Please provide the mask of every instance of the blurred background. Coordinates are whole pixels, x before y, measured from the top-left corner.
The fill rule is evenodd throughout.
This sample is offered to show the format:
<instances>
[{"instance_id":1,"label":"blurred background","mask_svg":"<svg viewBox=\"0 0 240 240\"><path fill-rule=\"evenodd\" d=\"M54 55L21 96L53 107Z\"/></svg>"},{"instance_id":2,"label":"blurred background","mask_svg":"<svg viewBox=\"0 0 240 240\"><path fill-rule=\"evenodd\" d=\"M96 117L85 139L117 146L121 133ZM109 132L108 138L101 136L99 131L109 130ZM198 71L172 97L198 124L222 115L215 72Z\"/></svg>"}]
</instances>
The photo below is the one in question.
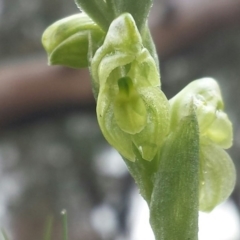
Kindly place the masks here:
<instances>
[{"instance_id":1,"label":"blurred background","mask_svg":"<svg viewBox=\"0 0 240 240\"><path fill-rule=\"evenodd\" d=\"M68 210L69 240L154 240L147 222L148 213L120 156L103 139L96 120L94 100L92 94L87 70L75 70L57 66L53 67L47 66L47 57L41 45L41 36L46 27L58 19L79 12L73 0L34 0L0 0L0 177L0 227L6 230L11 240L42 240L47 219L52 215L54 219L53 230L53 240L62 239L61 212L63 208ZM173 96L192 80L207 76L217 79L221 87L226 109L234 125L234 145L229 151L235 163L238 172L240 172L240 93L240 0L155 0L149 22L159 55L160 61L162 87L168 98ZM240 183L238 178L235 190L229 201L218 207L210 214L200 214L200 240L240 240L240 222L239 218L240 202Z\"/></svg>"}]
</instances>

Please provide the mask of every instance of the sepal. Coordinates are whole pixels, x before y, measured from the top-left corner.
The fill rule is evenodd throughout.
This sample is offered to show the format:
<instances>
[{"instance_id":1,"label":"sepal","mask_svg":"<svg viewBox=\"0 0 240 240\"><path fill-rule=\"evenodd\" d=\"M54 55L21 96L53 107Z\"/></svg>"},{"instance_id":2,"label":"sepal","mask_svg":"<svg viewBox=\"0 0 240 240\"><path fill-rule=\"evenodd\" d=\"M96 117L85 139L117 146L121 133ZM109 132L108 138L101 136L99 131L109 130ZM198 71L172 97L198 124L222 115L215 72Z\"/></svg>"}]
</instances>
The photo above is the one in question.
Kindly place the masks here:
<instances>
[{"instance_id":1,"label":"sepal","mask_svg":"<svg viewBox=\"0 0 240 240\"><path fill-rule=\"evenodd\" d=\"M236 171L232 160L228 154L220 147L212 143L205 139L201 139L200 156L200 161L199 184L199 210L207 212L211 211L214 207L226 200L232 192L234 188L236 180Z\"/></svg>"},{"instance_id":2,"label":"sepal","mask_svg":"<svg viewBox=\"0 0 240 240\"><path fill-rule=\"evenodd\" d=\"M156 64L154 60L146 48L143 47L141 36L131 15L127 13L124 13L114 20L111 24L103 44L96 52L92 60L91 69L91 73L93 80L93 85L97 93L99 93L99 89L107 86L105 85L116 85L120 76L124 77L129 76L138 87L155 86L160 86L159 73ZM118 78L113 79L110 75L117 68L119 72Z\"/></svg>"}]
</instances>

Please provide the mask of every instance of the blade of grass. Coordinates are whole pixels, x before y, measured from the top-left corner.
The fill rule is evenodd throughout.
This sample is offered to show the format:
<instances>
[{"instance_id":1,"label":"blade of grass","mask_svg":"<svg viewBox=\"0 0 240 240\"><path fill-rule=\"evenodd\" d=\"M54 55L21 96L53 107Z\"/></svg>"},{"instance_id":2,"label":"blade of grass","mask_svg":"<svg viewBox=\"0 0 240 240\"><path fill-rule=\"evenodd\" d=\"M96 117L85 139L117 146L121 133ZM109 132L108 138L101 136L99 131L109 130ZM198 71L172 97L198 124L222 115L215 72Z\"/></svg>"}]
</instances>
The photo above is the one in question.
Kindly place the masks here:
<instances>
[{"instance_id":1,"label":"blade of grass","mask_svg":"<svg viewBox=\"0 0 240 240\"><path fill-rule=\"evenodd\" d=\"M52 216L48 217L48 218L46 222L44 237L44 240L51 240L52 238L52 233L53 221L53 217Z\"/></svg>"},{"instance_id":2,"label":"blade of grass","mask_svg":"<svg viewBox=\"0 0 240 240\"><path fill-rule=\"evenodd\" d=\"M64 210L62 210L61 215L62 213L62 217L63 231L63 240L68 240L68 231L67 216L67 212L64 208Z\"/></svg>"},{"instance_id":3,"label":"blade of grass","mask_svg":"<svg viewBox=\"0 0 240 240\"><path fill-rule=\"evenodd\" d=\"M9 238L8 238L6 233L4 229L1 229L0 234L2 240L9 240Z\"/></svg>"}]
</instances>

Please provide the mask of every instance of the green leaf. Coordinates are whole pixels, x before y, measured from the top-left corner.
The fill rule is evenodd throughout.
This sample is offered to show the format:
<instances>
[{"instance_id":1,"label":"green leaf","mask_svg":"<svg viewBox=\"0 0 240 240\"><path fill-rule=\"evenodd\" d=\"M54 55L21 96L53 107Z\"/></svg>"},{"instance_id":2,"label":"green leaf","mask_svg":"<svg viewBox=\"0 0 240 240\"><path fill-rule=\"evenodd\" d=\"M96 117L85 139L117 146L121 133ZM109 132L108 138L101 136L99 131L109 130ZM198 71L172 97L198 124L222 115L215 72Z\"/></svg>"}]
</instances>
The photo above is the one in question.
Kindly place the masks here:
<instances>
[{"instance_id":1,"label":"green leaf","mask_svg":"<svg viewBox=\"0 0 240 240\"><path fill-rule=\"evenodd\" d=\"M136 3L136 0L121 0L123 1L117 0L110 1L114 3L110 3L116 7L114 7L115 11L115 14L118 16L123 13L125 12L130 13L133 17L140 32L145 26L145 23L149 14L149 12L153 2L153 0L138 0Z\"/></svg>"},{"instance_id":2,"label":"green leaf","mask_svg":"<svg viewBox=\"0 0 240 240\"><path fill-rule=\"evenodd\" d=\"M110 11L113 13L114 17L114 18L118 17L119 11L117 8L118 7L116 3L118 3L118 1L114 0L105 0L106 3Z\"/></svg>"},{"instance_id":3,"label":"green leaf","mask_svg":"<svg viewBox=\"0 0 240 240\"><path fill-rule=\"evenodd\" d=\"M47 28L43 34L42 38L42 42L44 47L48 54L49 64L54 65L63 65L75 68L88 67L88 53L89 37L91 34L91 39L95 44L95 51L97 45L101 44L103 40L105 35L103 31L85 14L81 13L82 14L77 14L67 17L56 22Z\"/></svg>"},{"instance_id":4,"label":"green leaf","mask_svg":"<svg viewBox=\"0 0 240 240\"><path fill-rule=\"evenodd\" d=\"M199 140L197 119L192 109L190 115L183 118L178 127L169 136L166 140L161 150L159 164L157 172L155 175L154 187L151 199L150 210L150 222L154 232L156 240L196 240L198 235L198 181L199 163Z\"/></svg>"},{"instance_id":5,"label":"green leaf","mask_svg":"<svg viewBox=\"0 0 240 240\"><path fill-rule=\"evenodd\" d=\"M236 180L236 171L232 160L228 154L220 147L210 142L203 138L201 142L200 153L200 171L199 194L199 210L209 212L216 206L227 199L232 192L234 188Z\"/></svg>"},{"instance_id":6,"label":"green leaf","mask_svg":"<svg viewBox=\"0 0 240 240\"><path fill-rule=\"evenodd\" d=\"M75 0L76 3L78 7L86 13L87 13L106 33L110 24L114 18L114 14L108 6L105 1L101 0Z\"/></svg>"}]
</instances>

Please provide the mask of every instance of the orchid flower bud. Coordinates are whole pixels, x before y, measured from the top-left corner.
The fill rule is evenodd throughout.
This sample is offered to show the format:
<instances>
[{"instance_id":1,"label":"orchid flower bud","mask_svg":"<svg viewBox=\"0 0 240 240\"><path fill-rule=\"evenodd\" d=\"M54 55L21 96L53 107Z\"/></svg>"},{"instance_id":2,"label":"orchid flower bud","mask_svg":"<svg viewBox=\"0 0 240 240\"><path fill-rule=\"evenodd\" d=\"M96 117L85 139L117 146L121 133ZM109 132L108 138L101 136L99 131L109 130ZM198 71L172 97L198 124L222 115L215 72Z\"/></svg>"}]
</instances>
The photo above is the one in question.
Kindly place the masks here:
<instances>
[{"instance_id":1,"label":"orchid flower bud","mask_svg":"<svg viewBox=\"0 0 240 240\"><path fill-rule=\"evenodd\" d=\"M133 149L135 145L143 159L150 161L154 158L169 130L169 104L163 92L159 89L160 83L158 70L154 60L146 48L143 47L141 36L131 15L127 13L120 16L112 22L103 44L96 52L92 60L91 71L93 79L93 84L97 98L97 114L100 127L105 137L109 143L117 149L122 156L131 161L135 161L135 155Z\"/></svg>"},{"instance_id":2,"label":"orchid flower bud","mask_svg":"<svg viewBox=\"0 0 240 240\"><path fill-rule=\"evenodd\" d=\"M193 81L174 97L170 100L171 112L171 129L175 128L182 117L183 117L187 114L185 110L187 106L192 100L196 108L196 112L198 120L200 135L205 137L217 144L223 148L229 148L232 144L232 125L227 115L223 111L224 106L221 94L219 87L217 83L214 79L210 78L204 78L202 79Z\"/></svg>"},{"instance_id":3,"label":"orchid flower bud","mask_svg":"<svg viewBox=\"0 0 240 240\"><path fill-rule=\"evenodd\" d=\"M96 23L95 23L84 13L80 13L67 17L56 22L47 28L43 34L42 38L42 42L45 49L48 54L49 64L52 65L64 65L70 67L77 68L88 67L88 52L89 38L91 34L91 41L94 41L97 45L101 44L104 38L105 34Z\"/></svg>"}]
</instances>

